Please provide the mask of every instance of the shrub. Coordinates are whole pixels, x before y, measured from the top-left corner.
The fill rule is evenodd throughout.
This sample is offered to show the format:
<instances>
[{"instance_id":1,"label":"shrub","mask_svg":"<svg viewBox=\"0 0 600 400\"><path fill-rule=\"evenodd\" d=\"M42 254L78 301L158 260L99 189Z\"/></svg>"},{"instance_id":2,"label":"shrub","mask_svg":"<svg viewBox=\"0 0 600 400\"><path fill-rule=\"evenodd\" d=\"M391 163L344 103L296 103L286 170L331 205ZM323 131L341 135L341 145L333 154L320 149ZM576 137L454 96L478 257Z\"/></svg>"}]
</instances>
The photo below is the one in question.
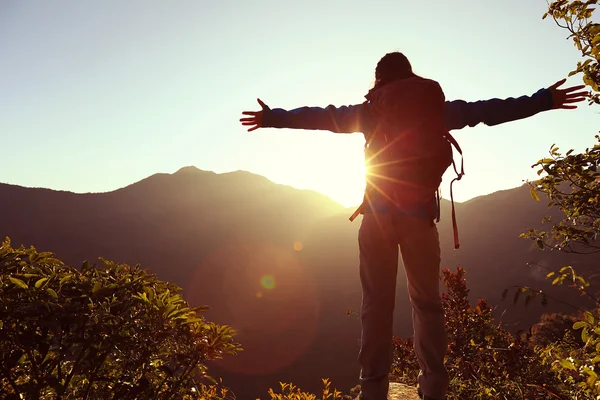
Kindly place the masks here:
<instances>
[{"instance_id":1,"label":"shrub","mask_svg":"<svg viewBox=\"0 0 600 400\"><path fill-rule=\"evenodd\" d=\"M0 247L0 387L4 399L171 399L222 398L227 393L210 382L205 362L240 351L239 345L233 341L234 332L230 327L209 322L200 315L207 307L189 307L180 294L180 288L157 278L139 267L102 260L100 267L85 262L80 270L66 265L49 253L38 253L34 247L13 249L8 238Z\"/></svg>"}]
</instances>

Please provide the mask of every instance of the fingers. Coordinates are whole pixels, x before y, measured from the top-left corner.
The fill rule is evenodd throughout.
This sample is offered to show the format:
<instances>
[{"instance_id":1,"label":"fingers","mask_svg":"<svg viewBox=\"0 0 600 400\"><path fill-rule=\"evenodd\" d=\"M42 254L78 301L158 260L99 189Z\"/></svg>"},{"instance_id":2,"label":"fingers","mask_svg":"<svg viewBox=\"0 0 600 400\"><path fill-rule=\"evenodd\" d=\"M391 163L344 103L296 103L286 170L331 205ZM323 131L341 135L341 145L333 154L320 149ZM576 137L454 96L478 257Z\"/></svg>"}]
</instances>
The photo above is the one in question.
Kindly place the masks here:
<instances>
[{"instance_id":1,"label":"fingers","mask_svg":"<svg viewBox=\"0 0 600 400\"><path fill-rule=\"evenodd\" d=\"M248 121L250 122L243 122L242 125L245 126L250 126L250 129L249 127L248 132L252 131L256 129L260 128L260 125L255 122L254 122Z\"/></svg>"},{"instance_id":2,"label":"fingers","mask_svg":"<svg viewBox=\"0 0 600 400\"><path fill-rule=\"evenodd\" d=\"M248 129L248 133L249 132L253 131L261 127L260 123L256 120L258 119L254 117L250 118L241 118L240 120L242 124L242 126L249 126L251 127Z\"/></svg>"},{"instance_id":3,"label":"fingers","mask_svg":"<svg viewBox=\"0 0 600 400\"><path fill-rule=\"evenodd\" d=\"M577 90L579 90L585 88L585 85L577 85L579 86L575 86L564 89L561 90L564 92L571 92Z\"/></svg>"},{"instance_id":4,"label":"fingers","mask_svg":"<svg viewBox=\"0 0 600 400\"><path fill-rule=\"evenodd\" d=\"M557 108L564 109L574 109L578 108L577 106L573 105L562 105L559 107Z\"/></svg>"},{"instance_id":5,"label":"fingers","mask_svg":"<svg viewBox=\"0 0 600 400\"><path fill-rule=\"evenodd\" d=\"M265 109L269 109L267 105L259 98L257 98L257 101L261 107L262 111L243 111L242 114L243 115L251 116L249 117L239 119L243 126L250 126L250 128L246 131L251 132L261 127L262 123L262 116Z\"/></svg>"},{"instance_id":6,"label":"fingers","mask_svg":"<svg viewBox=\"0 0 600 400\"><path fill-rule=\"evenodd\" d=\"M587 98L585 97L572 97L574 98L568 97L563 102L563 104L568 103L574 103L583 101Z\"/></svg>"},{"instance_id":7,"label":"fingers","mask_svg":"<svg viewBox=\"0 0 600 400\"><path fill-rule=\"evenodd\" d=\"M564 78L558 81L549 88L551 89L556 89L566 82L566 78Z\"/></svg>"},{"instance_id":8,"label":"fingers","mask_svg":"<svg viewBox=\"0 0 600 400\"><path fill-rule=\"evenodd\" d=\"M573 93L569 93L565 96L568 98L577 97L587 97L588 93L583 91L581 92Z\"/></svg>"}]
</instances>

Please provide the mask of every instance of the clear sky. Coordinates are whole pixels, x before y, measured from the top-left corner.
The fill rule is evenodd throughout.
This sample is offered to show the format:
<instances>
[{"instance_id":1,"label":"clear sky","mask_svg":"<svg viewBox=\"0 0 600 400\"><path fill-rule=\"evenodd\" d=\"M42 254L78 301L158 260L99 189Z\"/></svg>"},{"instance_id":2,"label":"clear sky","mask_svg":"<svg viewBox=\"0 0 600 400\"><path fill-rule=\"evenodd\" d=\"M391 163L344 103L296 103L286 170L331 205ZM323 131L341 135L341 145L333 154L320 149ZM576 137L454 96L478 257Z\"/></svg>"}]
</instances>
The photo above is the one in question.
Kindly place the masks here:
<instances>
[{"instance_id":1,"label":"clear sky","mask_svg":"<svg viewBox=\"0 0 600 400\"><path fill-rule=\"evenodd\" d=\"M257 96L272 107L293 108L305 105L316 106L358 104L373 83L374 67L381 56L390 51L402 51L410 58L416 73L440 81L448 99L474 100L530 94L566 76L580 58L568 35L551 20L540 20L547 7L546 0L432 0L428 1L266 0L181 0L173 1L135 0L0 0L0 182L80 192L98 192L115 190L158 172L172 173L187 165L217 172L246 170L294 187L317 190L346 205L359 204L364 186L362 172L362 134L338 135L329 132L264 129L248 133L239 123L241 111L257 109ZM552 143L579 150L593 144L598 125L598 112L584 104L576 111L549 111L526 120L495 127L480 126L453 132L465 151L466 175L454 190L458 201L520 185L523 179L536 177L530 165L544 156ZM580 84L580 77L572 77L567 84ZM448 183L442 187L447 198Z\"/></svg>"}]
</instances>

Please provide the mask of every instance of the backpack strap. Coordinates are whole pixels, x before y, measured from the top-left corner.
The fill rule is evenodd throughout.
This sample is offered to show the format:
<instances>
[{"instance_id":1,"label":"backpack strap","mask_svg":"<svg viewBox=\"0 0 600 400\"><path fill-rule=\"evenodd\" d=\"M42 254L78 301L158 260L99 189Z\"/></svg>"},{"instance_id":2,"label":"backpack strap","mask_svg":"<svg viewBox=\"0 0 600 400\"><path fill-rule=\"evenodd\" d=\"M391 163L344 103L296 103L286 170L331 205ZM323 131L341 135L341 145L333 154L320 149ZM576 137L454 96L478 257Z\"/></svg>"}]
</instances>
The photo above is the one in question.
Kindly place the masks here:
<instances>
[{"instance_id":1,"label":"backpack strap","mask_svg":"<svg viewBox=\"0 0 600 400\"><path fill-rule=\"evenodd\" d=\"M365 194L364 194L362 203L359 206L354 213L350 216L349 221L352 222L355 220L358 215L363 214L367 203L369 201L369 197L372 191L372 187L367 183L365 190ZM364 148L365 158L369 148L375 137L378 133L378 126L377 126L367 135L366 135Z\"/></svg>"},{"instance_id":2,"label":"backpack strap","mask_svg":"<svg viewBox=\"0 0 600 400\"><path fill-rule=\"evenodd\" d=\"M360 205L353 214L349 217L350 222L353 222L355 218L359 215L364 213L364 211L367 201L367 196L365 192L365 195L361 204Z\"/></svg>"},{"instance_id":3,"label":"backpack strap","mask_svg":"<svg viewBox=\"0 0 600 400\"><path fill-rule=\"evenodd\" d=\"M460 173L453 158L452 163L453 168L457 176L450 182L450 192L452 211L452 219L454 239L454 245L455 249L459 249L460 245L456 216L455 206L453 196L453 185L455 181L461 180L465 173L464 170L464 161L462 149L453 136L447 131L443 134L448 141L457 151L461 156ZM369 197L371 188L367 187L362 203L350 217L350 222L354 221L358 215L363 214ZM436 192L437 207L435 220L439 223L440 220L441 209L439 188ZM365 150L368 148L374 137L377 132L372 132L367 138L365 145Z\"/></svg>"},{"instance_id":4,"label":"backpack strap","mask_svg":"<svg viewBox=\"0 0 600 400\"><path fill-rule=\"evenodd\" d=\"M453 183L461 179L464 175L464 162L462 149L453 136L448 131L444 135L461 156L460 173L453 158L452 162L453 168L457 176L457 177L452 180L450 186L450 193L452 208L452 218L455 250L460 247L457 224L455 208L453 197ZM370 190L367 188L362 202L349 219L350 223L354 221L358 215L363 214L365 208L367 203ZM439 223L441 214L440 192L438 188L436 192L437 207L435 220ZM364 146L367 148L368 144Z\"/></svg>"},{"instance_id":5,"label":"backpack strap","mask_svg":"<svg viewBox=\"0 0 600 400\"><path fill-rule=\"evenodd\" d=\"M436 191L436 219L435 217L436 223L440 223L441 213L440 194L440 189L438 188Z\"/></svg>"},{"instance_id":6,"label":"backpack strap","mask_svg":"<svg viewBox=\"0 0 600 400\"><path fill-rule=\"evenodd\" d=\"M452 180L450 184L450 193L452 208L452 219L454 238L454 243L455 249L459 249L460 245L456 217L455 208L453 196L453 182L461 180L465 173L464 170L464 162L462 150L457 142L452 135L447 131L445 135L447 140L451 143L461 156L460 173L458 170L455 162L453 158L452 164L457 177ZM439 197L439 190L438 195ZM439 208L439 201L438 206ZM438 220L439 222L439 215Z\"/></svg>"}]
</instances>

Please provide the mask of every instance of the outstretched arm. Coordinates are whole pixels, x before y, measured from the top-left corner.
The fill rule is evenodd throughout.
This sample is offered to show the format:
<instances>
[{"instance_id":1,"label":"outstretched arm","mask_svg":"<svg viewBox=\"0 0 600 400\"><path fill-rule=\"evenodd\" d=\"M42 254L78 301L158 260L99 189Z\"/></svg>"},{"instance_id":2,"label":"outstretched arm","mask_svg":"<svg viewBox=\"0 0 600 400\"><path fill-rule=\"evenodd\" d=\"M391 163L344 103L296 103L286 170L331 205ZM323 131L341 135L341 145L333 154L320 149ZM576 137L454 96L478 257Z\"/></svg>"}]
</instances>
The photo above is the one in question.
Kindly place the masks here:
<instances>
[{"instance_id":1,"label":"outstretched arm","mask_svg":"<svg viewBox=\"0 0 600 400\"><path fill-rule=\"evenodd\" d=\"M546 89L541 89L531 96L522 96L518 98L492 99L484 101L468 102L461 100L446 102L444 112L445 125L448 130L461 129L467 126L473 127L481 123L491 126L530 117L540 112L555 109L573 109L578 106L572 104L585 100L586 92L576 92L586 86L582 85L562 89L558 89L567 79L563 79Z\"/></svg>"},{"instance_id":2,"label":"outstretched arm","mask_svg":"<svg viewBox=\"0 0 600 400\"><path fill-rule=\"evenodd\" d=\"M325 108L315 107L303 107L287 111L279 108L271 109L259 99L257 99L262 109L259 111L245 111L241 114L249 116L241 119L242 125L251 127L247 130L250 131L263 127L284 128L318 130L326 130L337 133L344 133L363 132L370 129L371 122L368 113L367 104L362 104L338 107L331 105Z\"/></svg>"},{"instance_id":3,"label":"outstretched arm","mask_svg":"<svg viewBox=\"0 0 600 400\"><path fill-rule=\"evenodd\" d=\"M531 96L522 96L518 98L492 99L484 101L468 102L462 100L446 101L444 108L444 118L446 129L450 130L461 129L467 126L473 127L481 123L491 126L530 117L540 112L552 109L573 109L577 107L574 103L585 100L586 92L580 91L585 85L576 86L563 89L558 89L567 79L563 79L546 89L541 89ZM370 117L368 103L338 107L331 105L325 108L315 107L302 107L288 111L280 108L271 109L261 100L257 99L262 109L258 111L245 111L241 114L248 116L240 119L243 126L249 126L248 132L263 127L322 130L326 130L338 133L369 132L373 127L373 122Z\"/></svg>"}]
</instances>

